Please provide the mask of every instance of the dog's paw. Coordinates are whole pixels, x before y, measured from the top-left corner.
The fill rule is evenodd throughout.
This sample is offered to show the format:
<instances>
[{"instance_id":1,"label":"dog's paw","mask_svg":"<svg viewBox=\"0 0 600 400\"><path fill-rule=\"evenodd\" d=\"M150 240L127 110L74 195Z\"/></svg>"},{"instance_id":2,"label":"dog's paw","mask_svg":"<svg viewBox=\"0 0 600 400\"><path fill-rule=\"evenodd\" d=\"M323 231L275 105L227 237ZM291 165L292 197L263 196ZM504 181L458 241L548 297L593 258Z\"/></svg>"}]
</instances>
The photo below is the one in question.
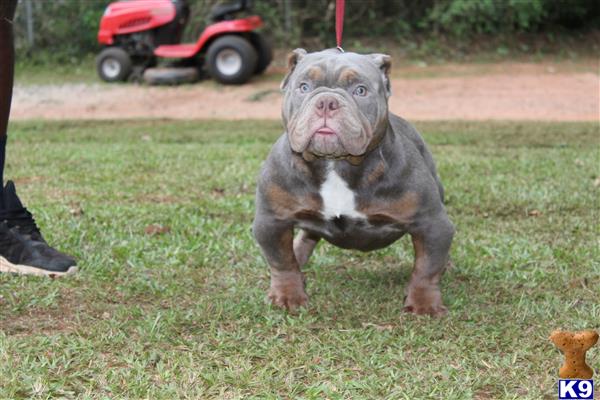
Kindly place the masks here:
<instances>
[{"instance_id":1,"label":"dog's paw","mask_svg":"<svg viewBox=\"0 0 600 400\"><path fill-rule=\"evenodd\" d=\"M443 305L429 306L424 306L406 305L402 308L404 312L411 313L417 315L428 315L432 317L440 317L445 316L448 312L447 308Z\"/></svg>"},{"instance_id":2,"label":"dog's paw","mask_svg":"<svg viewBox=\"0 0 600 400\"><path fill-rule=\"evenodd\" d=\"M434 317L440 317L445 315L448 313L448 309L443 304L440 291L436 286L435 288L429 287L419 287L415 288L409 288L408 293L405 299L403 310L405 312L417 315L428 315Z\"/></svg>"},{"instance_id":3,"label":"dog's paw","mask_svg":"<svg viewBox=\"0 0 600 400\"><path fill-rule=\"evenodd\" d=\"M267 296L271 304L288 310L292 312L296 311L300 307L306 307L308 304L308 297L304 289L304 278L302 273L297 271L289 271L283 272L279 271L276 273L272 273L271 280L271 286L268 292Z\"/></svg>"}]
</instances>

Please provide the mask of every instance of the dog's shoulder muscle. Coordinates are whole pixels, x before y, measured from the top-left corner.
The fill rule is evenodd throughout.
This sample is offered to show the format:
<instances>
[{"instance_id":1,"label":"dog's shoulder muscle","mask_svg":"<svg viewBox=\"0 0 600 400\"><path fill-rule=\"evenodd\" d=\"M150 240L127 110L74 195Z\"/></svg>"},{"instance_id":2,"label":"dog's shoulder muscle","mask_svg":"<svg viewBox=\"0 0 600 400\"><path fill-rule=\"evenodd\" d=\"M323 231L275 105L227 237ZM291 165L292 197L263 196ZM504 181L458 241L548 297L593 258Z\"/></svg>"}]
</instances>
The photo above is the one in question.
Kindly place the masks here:
<instances>
[{"instance_id":1,"label":"dog's shoulder muscle","mask_svg":"<svg viewBox=\"0 0 600 400\"><path fill-rule=\"evenodd\" d=\"M435 163L432 156L423 139L414 126L402 118L394 114L390 113L389 119L394 133L410 141L418 151L423 161L438 185L441 200L444 201L444 190L438 175Z\"/></svg>"}]
</instances>

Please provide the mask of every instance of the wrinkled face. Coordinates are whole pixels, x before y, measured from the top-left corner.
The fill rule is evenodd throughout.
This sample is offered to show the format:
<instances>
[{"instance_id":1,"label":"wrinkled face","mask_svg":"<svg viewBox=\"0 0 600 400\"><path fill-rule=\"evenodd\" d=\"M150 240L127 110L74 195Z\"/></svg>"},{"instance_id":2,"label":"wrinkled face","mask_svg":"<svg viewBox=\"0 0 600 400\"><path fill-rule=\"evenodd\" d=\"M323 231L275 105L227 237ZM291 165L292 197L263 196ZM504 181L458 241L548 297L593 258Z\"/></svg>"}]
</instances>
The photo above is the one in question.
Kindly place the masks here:
<instances>
[{"instance_id":1,"label":"wrinkled face","mask_svg":"<svg viewBox=\"0 0 600 400\"><path fill-rule=\"evenodd\" d=\"M292 149L299 153L309 153L317 157L334 158L348 156L360 156L366 152L370 143L384 133L387 125L387 100L389 96L389 85L388 74L390 66L390 57L382 54L362 55L354 53L342 53L335 49L308 54L302 49L297 49L289 57L289 71L281 86L284 93L282 115Z\"/></svg>"}]
</instances>

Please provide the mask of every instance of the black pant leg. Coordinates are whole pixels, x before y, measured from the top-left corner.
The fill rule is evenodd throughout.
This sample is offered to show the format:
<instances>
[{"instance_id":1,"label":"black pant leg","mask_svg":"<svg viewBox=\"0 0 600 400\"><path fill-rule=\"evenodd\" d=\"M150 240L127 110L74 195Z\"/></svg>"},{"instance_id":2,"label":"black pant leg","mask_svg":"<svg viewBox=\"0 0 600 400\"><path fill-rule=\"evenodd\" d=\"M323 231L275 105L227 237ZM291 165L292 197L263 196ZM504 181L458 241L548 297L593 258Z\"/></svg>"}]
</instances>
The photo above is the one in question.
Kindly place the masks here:
<instances>
[{"instance_id":1,"label":"black pant leg","mask_svg":"<svg viewBox=\"0 0 600 400\"><path fill-rule=\"evenodd\" d=\"M5 161L5 153L7 129L12 97L14 70L14 52L13 21L18 0L0 0L0 193L1 195L3 184L3 176ZM0 207L4 207L2 196L0 196Z\"/></svg>"}]
</instances>

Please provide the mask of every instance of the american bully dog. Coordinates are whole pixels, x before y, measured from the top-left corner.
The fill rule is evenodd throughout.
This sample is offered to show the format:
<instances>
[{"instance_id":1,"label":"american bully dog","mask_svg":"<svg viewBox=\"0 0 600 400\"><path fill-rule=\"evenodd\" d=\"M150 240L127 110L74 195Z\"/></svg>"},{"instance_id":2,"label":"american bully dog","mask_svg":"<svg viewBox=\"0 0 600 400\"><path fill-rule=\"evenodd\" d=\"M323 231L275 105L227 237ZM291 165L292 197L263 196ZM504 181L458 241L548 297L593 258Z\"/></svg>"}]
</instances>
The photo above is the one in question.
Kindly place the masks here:
<instances>
[{"instance_id":1,"label":"american bully dog","mask_svg":"<svg viewBox=\"0 0 600 400\"><path fill-rule=\"evenodd\" d=\"M288 58L289 70L280 87L284 94L282 114L285 131L274 145L262 168L258 182L253 233L270 267L271 281L268 297L273 304L292 310L308 304L302 268L320 239L342 248L369 251L389 246L408 232L414 246L414 265L404 301L404 312L439 316L448 312L442 301L439 282L449 260L449 251L455 230L446 213L443 203L444 192L433 159L422 138L411 124L388 111L391 58L383 54L362 55L333 49L312 53L297 48Z\"/></svg>"}]
</instances>

